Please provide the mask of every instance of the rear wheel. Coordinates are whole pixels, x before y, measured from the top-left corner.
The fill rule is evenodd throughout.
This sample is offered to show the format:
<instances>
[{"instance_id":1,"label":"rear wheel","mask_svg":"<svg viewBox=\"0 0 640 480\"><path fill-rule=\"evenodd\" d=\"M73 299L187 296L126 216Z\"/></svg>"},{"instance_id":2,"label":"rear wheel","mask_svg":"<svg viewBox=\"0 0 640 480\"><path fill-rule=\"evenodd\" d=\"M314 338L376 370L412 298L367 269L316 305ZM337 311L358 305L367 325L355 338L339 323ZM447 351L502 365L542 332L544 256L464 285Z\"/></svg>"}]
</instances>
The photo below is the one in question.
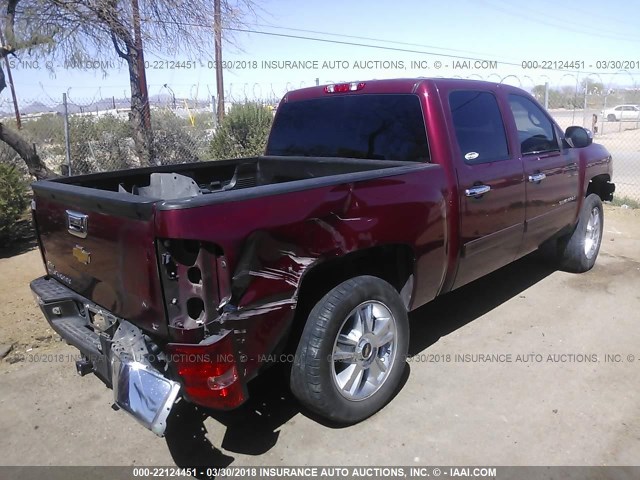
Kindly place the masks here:
<instances>
[{"instance_id":1,"label":"rear wheel","mask_svg":"<svg viewBox=\"0 0 640 480\"><path fill-rule=\"evenodd\" d=\"M390 400L398 387L405 365L409 335L407 312L396 290L388 283L376 277L360 276L344 282L333 289L319 301L311 311L298 346L291 374L291 388L293 393L305 406L324 417L336 422L350 424L365 419L379 410Z\"/></svg>"},{"instance_id":2,"label":"rear wheel","mask_svg":"<svg viewBox=\"0 0 640 480\"><path fill-rule=\"evenodd\" d=\"M578 223L573 233L569 236L558 241L558 251L561 267L566 270L579 273L587 271L591 269L595 263L601 245L603 229L603 209L601 199L595 194L590 194L584 201L579 217Z\"/></svg>"}]
</instances>

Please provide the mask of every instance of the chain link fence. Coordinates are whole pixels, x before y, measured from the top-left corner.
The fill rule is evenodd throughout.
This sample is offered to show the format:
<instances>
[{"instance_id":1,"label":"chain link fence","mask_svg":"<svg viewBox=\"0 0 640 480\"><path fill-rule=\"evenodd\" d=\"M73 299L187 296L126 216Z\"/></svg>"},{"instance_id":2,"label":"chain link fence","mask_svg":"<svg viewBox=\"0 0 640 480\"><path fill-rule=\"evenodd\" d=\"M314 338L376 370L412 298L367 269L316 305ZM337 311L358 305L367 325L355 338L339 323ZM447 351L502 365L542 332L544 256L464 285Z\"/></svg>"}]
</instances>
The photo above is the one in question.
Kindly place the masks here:
<instances>
[{"instance_id":1,"label":"chain link fence","mask_svg":"<svg viewBox=\"0 0 640 480\"><path fill-rule=\"evenodd\" d=\"M22 133L32 144L43 160L56 172L66 172L66 165L70 165L72 175L138 167L140 163L136 154L129 120L130 102L128 98L89 99L81 100L70 98L55 100L48 96L46 99L20 100ZM634 76L626 72L624 82L614 76L606 81L596 77L577 74L565 74L557 85L550 82L541 84L526 76L519 77L512 75L499 79L495 73L485 79L476 74L468 77L512 84L531 92L546 108L563 129L571 125L580 125L593 130L596 142L603 144L614 157L614 180L617 186L616 197L640 201L640 92ZM154 152L158 163L169 164L211 160L210 145L216 130L215 98L195 99L177 98L172 94L153 98L150 105ZM274 88L272 84L230 84L227 88L225 105L227 109L233 104L256 101L273 108L288 90L316 84L315 80ZM12 102L6 98L0 102L0 114L6 123L15 125ZM21 165L14 152L0 142L0 161ZM68 125L68 136L65 135L65 121ZM629 79L633 86L622 87L618 84L629 85Z\"/></svg>"},{"instance_id":2,"label":"chain link fence","mask_svg":"<svg viewBox=\"0 0 640 480\"><path fill-rule=\"evenodd\" d=\"M598 91L598 87L587 87L581 85L570 93L566 87L554 88L547 86L546 91L547 107L549 112L563 129L572 125L579 125L589 129L594 133L594 141L606 147L614 159L613 179L616 184L615 198L623 202L628 199L636 202L640 201L640 89L634 87L613 89L605 87L604 91ZM541 103L545 105L545 94L533 93Z\"/></svg>"},{"instance_id":3,"label":"chain link fence","mask_svg":"<svg viewBox=\"0 0 640 480\"><path fill-rule=\"evenodd\" d=\"M49 167L57 173L68 174L69 170L74 175L138 167L142 166L136 152L130 120L129 99L115 99L95 101L81 101L61 98L59 103L36 101L23 101L24 108L21 113L21 132ZM172 164L206 160L211 158L208 152L216 127L215 110L211 102L171 98L167 101L154 101L150 106L155 162L159 164ZM13 151L4 144L0 144L0 161L20 163ZM15 117L7 117L7 105L2 105L5 115L3 121L15 128L16 123Z\"/></svg>"},{"instance_id":4,"label":"chain link fence","mask_svg":"<svg viewBox=\"0 0 640 480\"><path fill-rule=\"evenodd\" d=\"M136 152L130 120L131 113L130 100L126 98L77 99L64 95L57 101L51 97L20 100L20 131L45 163L56 173L78 175L146 166L141 163ZM203 161L213 159L210 148L217 125L215 99L189 99L169 95L158 96L150 101L151 128L153 141L154 163L163 165ZM253 101L272 109L276 107L280 97L273 95L267 98L248 98L237 88L228 90L225 103L227 111L233 105ZM11 99L6 97L0 101L0 115L2 122L15 129L17 124ZM22 162L15 152L5 144L0 141L0 162L13 164L26 171Z\"/></svg>"}]
</instances>

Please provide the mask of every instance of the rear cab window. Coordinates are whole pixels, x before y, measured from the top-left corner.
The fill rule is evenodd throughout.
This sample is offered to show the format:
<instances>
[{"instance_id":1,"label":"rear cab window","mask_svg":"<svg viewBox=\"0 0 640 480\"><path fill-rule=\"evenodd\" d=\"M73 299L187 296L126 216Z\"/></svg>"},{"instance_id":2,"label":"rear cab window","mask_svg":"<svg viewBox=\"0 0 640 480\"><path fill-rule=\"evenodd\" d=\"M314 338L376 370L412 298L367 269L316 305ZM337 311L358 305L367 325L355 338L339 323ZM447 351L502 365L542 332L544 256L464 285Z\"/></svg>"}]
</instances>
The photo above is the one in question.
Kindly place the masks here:
<instances>
[{"instance_id":1,"label":"rear cab window","mask_svg":"<svg viewBox=\"0 0 640 480\"><path fill-rule=\"evenodd\" d=\"M489 91L464 90L452 91L449 95L449 104L458 145L464 161L469 164L483 163L506 160L510 158L508 144L503 120L496 97Z\"/></svg>"},{"instance_id":2,"label":"rear cab window","mask_svg":"<svg viewBox=\"0 0 640 480\"><path fill-rule=\"evenodd\" d=\"M280 106L273 125L266 151L266 155L293 156L340 157L361 159L390 160L417 162L430 162L429 150L424 119L419 97L412 94L358 94L354 95L341 95L284 103Z\"/></svg>"}]
</instances>

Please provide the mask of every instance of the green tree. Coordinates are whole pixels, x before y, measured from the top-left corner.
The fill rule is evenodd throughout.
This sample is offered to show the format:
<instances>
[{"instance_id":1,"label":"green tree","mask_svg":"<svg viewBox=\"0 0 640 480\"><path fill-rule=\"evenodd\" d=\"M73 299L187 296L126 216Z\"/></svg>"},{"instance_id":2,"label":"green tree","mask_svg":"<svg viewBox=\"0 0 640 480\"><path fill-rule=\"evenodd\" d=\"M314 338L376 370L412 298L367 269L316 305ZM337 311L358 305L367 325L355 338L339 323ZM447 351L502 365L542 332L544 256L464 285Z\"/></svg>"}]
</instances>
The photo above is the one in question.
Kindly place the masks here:
<instances>
[{"instance_id":1,"label":"green tree","mask_svg":"<svg viewBox=\"0 0 640 480\"><path fill-rule=\"evenodd\" d=\"M24 213L27 205L27 199L26 195L27 187L27 183L23 174L15 166L4 163L0 163L0 245L4 245L13 238L15 224Z\"/></svg>"},{"instance_id":2,"label":"green tree","mask_svg":"<svg viewBox=\"0 0 640 480\"><path fill-rule=\"evenodd\" d=\"M532 94L538 101L543 102L545 97L546 86L544 85L535 85L532 90Z\"/></svg>"},{"instance_id":3,"label":"green tree","mask_svg":"<svg viewBox=\"0 0 640 480\"><path fill-rule=\"evenodd\" d=\"M271 111L258 103L249 102L242 105L233 105L216 132L211 144L210 153L214 159L233 158L255 156L264 154L265 148L273 117Z\"/></svg>"}]
</instances>

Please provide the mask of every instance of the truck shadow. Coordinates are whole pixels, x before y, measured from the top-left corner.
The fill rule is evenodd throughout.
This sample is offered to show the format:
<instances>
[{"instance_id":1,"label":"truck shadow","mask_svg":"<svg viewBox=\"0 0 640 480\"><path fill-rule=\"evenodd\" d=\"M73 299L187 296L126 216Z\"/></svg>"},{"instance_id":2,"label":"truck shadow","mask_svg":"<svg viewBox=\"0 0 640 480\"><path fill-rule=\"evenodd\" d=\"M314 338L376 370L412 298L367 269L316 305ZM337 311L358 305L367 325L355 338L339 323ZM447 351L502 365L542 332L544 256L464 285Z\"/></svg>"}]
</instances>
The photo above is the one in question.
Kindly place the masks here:
<instances>
[{"instance_id":1,"label":"truck shadow","mask_svg":"<svg viewBox=\"0 0 640 480\"><path fill-rule=\"evenodd\" d=\"M276 444L280 434L279 428L287 422L294 423L293 417L300 412L301 407L289 391L286 379L286 368L276 366L266 371L249 384L249 400L239 408L229 412L211 411L197 407L184 401L179 402L174 408L169 420L165 437L169 450L176 464L181 467L205 466L214 467L225 467L231 464L236 458L224 454L208 440L205 422L210 418L222 428L226 428L221 448L227 451L247 455L260 455L266 453Z\"/></svg>"},{"instance_id":2,"label":"truck shadow","mask_svg":"<svg viewBox=\"0 0 640 480\"><path fill-rule=\"evenodd\" d=\"M537 251L527 256L452 292L442 296L410 313L410 333L409 356L416 355L435 343L438 339L451 333L504 303L544 279L557 269L547 263Z\"/></svg>"},{"instance_id":3,"label":"truck shadow","mask_svg":"<svg viewBox=\"0 0 640 480\"><path fill-rule=\"evenodd\" d=\"M280 365L266 371L249 384L250 399L239 409L228 412L207 411L182 401L175 407L169 420L166 436L167 445L176 465L183 467L203 466L226 467L236 459L213 446L207 437L205 422L210 418L226 430L221 446L225 451L246 455L260 455L266 453L277 443L282 425L307 421L303 418L293 418L299 413L330 428L340 428L340 426L329 423L304 409L289 392L286 366ZM555 271L535 254L520 260L424 306L410 314L411 341L409 347L409 355L416 355L433 344L440 338L451 333L519 294ZM401 386L406 382L411 369L407 363Z\"/></svg>"},{"instance_id":4,"label":"truck shadow","mask_svg":"<svg viewBox=\"0 0 640 480\"><path fill-rule=\"evenodd\" d=\"M25 253L38 247L38 245L30 218L26 218L18 221L11 229L11 240L6 240L5 238L6 243L0 243L0 259L8 258Z\"/></svg>"}]
</instances>

